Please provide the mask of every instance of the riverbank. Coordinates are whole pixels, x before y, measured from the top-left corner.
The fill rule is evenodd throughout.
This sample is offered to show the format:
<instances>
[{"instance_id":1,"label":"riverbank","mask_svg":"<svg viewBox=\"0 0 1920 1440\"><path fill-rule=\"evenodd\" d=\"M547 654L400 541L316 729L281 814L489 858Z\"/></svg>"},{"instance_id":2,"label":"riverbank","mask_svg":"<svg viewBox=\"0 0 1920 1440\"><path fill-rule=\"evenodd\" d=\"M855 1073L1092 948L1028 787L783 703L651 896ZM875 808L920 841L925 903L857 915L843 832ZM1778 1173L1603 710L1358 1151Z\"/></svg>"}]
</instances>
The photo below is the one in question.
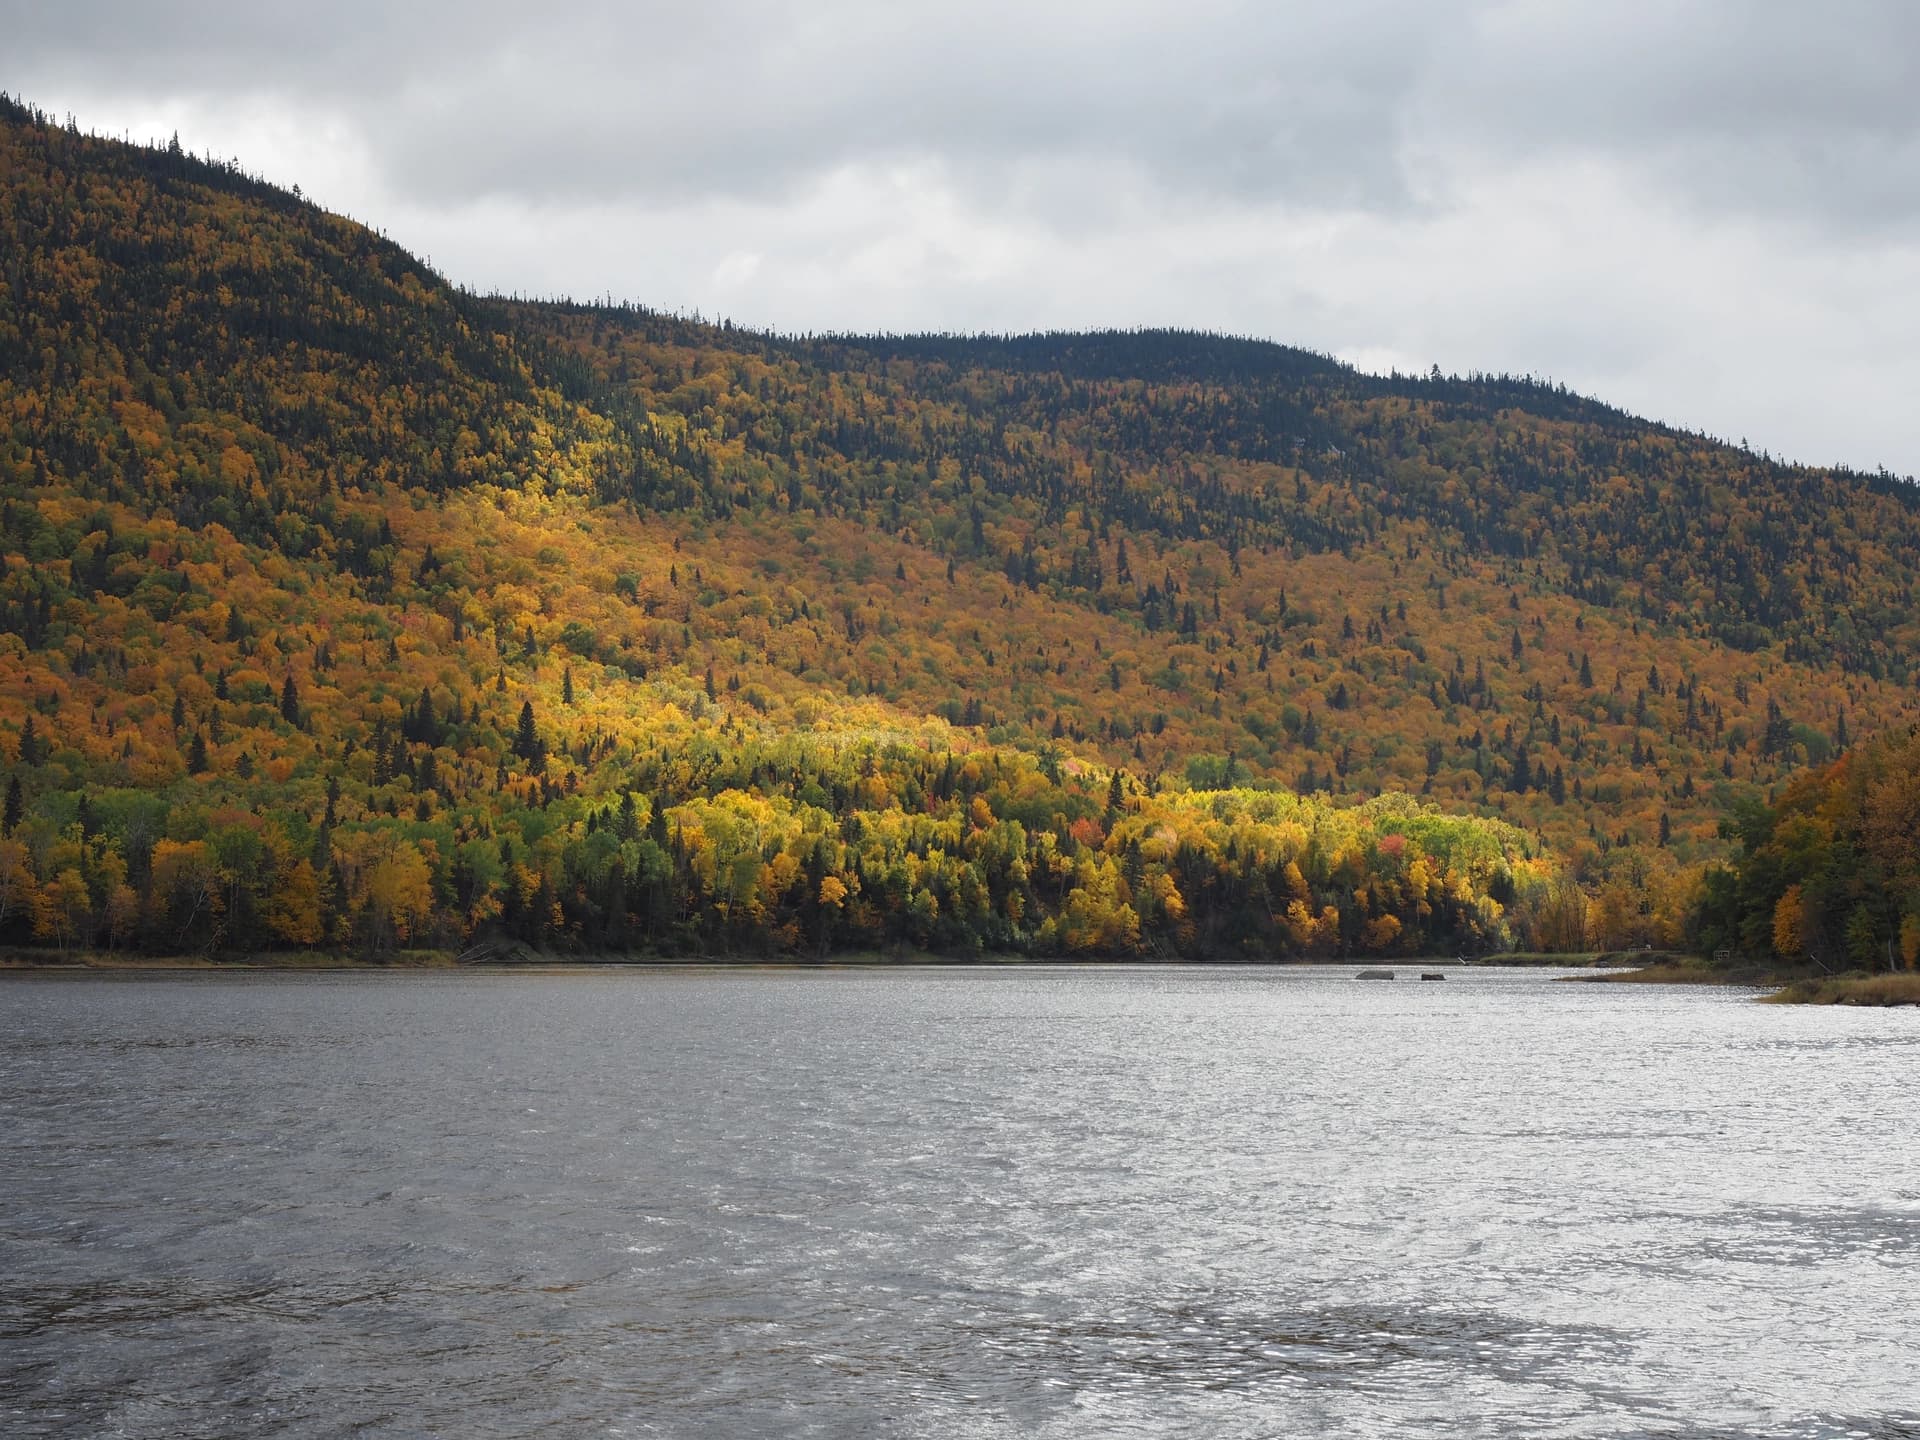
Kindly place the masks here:
<instances>
[{"instance_id":1,"label":"riverbank","mask_svg":"<svg viewBox=\"0 0 1920 1440\"><path fill-rule=\"evenodd\" d=\"M763 968L796 969L905 966L1001 967L1073 962L991 952L959 957L917 952L847 951L816 958L787 955L656 955L622 952L555 955L520 949L479 960L461 959L457 951L432 949L397 951L378 956L347 952L269 952L232 956L172 956L75 950L62 953L18 948L0 951L0 974L69 974L167 972L188 973L374 971L515 971L544 972L629 967L660 968ZM1104 958L1083 963L1156 963L1145 959L1127 961Z\"/></svg>"},{"instance_id":2,"label":"riverbank","mask_svg":"<svg viewBox=\"0 0 1920 1440\"><path fill-rule=\"evenodd\" d=\"M1196 963L1347 969L1356 965L1482 968L1587 968L1632 965L1648 958L1645 952L1522 953L1471 957L1421 956L1248 960L1223 957L1110 956L1040 957L994 951L959 956L897 950L838 951L819 957L784 955L655 955L615 952L549 955L518 946L491 952L479 960L444 949L400 950L376 957L354 952L285 951L229 956L171 956L75 949L64 953L24 947L0 947L0 974L171 971L196 972L208 971L551 970L626 966L667 967L814 968L912 966L995 967L1031 965Z\"/></svg>"},{"instance_id":3,"label":"riverbank","mask_svg":"<svg viewBox=\"0 0 1920 1440\"><path fill-rule=\"evenodd\" d=\"M1118 961L1110 958L1075 962L996 953L957 957L914 952L850 951L815 959L786 956L647 956L613 952L554 956L521 949L481 961L461 960L455 951L434 949L403 950L376 957L347 952L269 951L239 957L159 956L88 950L58 953L12 946L0 951L0 974L225 973L320 973L332 971L564 971L625 966L698 969L711 967L799 969L922 966L1002 968L1031 964L1164 963L1153 960ZM1920 1004L1920 974L1828 974L1807 969L1751 964L1716 966L1702 958L1666 951L1604 951L1567 954L1521 953L1460 959L1456 957L1402 957L1374 963L1404 967L1537 968L1592 970L1597 973L1563 976L1568 982L1616 984L1697 984L1745 987L1770 992L1757 997L1771 1003L1888 1007ZM1288 968L1350 969L1362 959L1270 962Z\"/></svg>"},{"instance_id":4,"label":"riverbank","mask_svg":"<svg viewBox=\"0 0 1920 1440\"><path fill-rule=\"evenodd\" d=\"M305 951L269 952L231 958L200 955L168 956L87 950L60 952L13 949L0 951L0 973L74 973L172 971L306 971L458 968L453 952L438 950L407 950L376 959L354 954Z\"/></svg>"},{"instance_id":5,"label":"riverbank","mask_svg":"<svg viewBox=\"0 0 1920 1440\"><path fill-rule=\"evenodd\" d=\"M1457 963L1478 966L1619 969L1623 967L1642 967L1690 959L1679 952L1642 950L1587 952L1518 952L1462 958Z\"/></svg>"},{"instance_id":6,"label":"riverbank","mask_svg":"<svg viewBox=\"0 0 1920 1440\"><path fill-rule=\"evenodd\" d=\"M1920 974L1852 972L1833 974L1808 967L1744 962L1718 966L1700 957L1662 954L1651 964L1613 973L1565 977L1584 983L1643 984L1700 984L1754 988L1770 992L1757 997L1767 1003L1864 1006L1879 1007L1920 1005Z\"/></svg>"},{"instance_id":7,"label":"riverbank","mask_svg":"<svg viewBox=\"0 0 1920 1440\"><path fill-rule=\"evenodd\" d=\"M1908 972L1872 974L1858 973L1798 980L1763 998L1769 1003L1887 1007L1920 1005L1920 974Z\"/></svg>"}]
</instances>

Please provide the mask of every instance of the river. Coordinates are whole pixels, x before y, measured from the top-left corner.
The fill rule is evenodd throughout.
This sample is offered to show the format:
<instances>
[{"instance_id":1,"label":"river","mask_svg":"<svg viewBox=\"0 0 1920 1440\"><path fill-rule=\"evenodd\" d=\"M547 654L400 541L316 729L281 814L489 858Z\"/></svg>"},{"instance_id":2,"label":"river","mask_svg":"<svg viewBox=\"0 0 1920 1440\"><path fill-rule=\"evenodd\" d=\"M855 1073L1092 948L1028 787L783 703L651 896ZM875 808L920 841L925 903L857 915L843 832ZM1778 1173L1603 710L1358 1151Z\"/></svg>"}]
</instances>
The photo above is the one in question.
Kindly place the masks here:
<instances>
[{"instance_id":1,"label":"river","mask_svg":"<svg viewBox=\"0 0 1920 1440\"><path fill-rule=\"evenodd\" d=\"M1351 968L935 968L0 977L0 1432L12 1436L1782 1436L1920 1436L1920 1171L1914 1142L1920 1035L1915 1012L1762 1006L1731 989L1559 984L1551 971L1452 970L1446 983L1355 983Z\"/></svg>"}]
</instances>

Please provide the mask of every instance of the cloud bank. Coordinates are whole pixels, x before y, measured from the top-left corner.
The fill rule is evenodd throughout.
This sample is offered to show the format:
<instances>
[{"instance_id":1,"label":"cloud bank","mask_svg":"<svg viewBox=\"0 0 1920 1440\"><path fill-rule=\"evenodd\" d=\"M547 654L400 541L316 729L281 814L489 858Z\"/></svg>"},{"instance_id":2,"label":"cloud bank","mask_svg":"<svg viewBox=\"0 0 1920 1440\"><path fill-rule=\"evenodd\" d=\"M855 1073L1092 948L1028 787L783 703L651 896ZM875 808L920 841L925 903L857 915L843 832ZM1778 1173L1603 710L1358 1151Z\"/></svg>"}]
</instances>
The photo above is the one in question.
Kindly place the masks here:
<instances>
[{"instance_id":1,"label":"cloud bank","mask_svg":"<svg viewBox=\"0 0 1920 1440\"><path fill-rule=\"evenodd\" d=\"M1307 345L1377 368L1515 371L1549 375L1617 404L1804 461L1919 471L1920 172L1920 10L1895 0L1841 0L1818 8L1742 0L1634 0L1586 5L1478 0L1352 0L1347 4L986 3L934 10L872 0L549 7L347 0L329 7L220 0L183 9L107 0L43 6L5 0L0 86L93 128L145 138L173 133L378 226L464 284L515 293L621 297L786 329L993 329L1150 324L1211 327Z\"/></svg>"}]
</instances>

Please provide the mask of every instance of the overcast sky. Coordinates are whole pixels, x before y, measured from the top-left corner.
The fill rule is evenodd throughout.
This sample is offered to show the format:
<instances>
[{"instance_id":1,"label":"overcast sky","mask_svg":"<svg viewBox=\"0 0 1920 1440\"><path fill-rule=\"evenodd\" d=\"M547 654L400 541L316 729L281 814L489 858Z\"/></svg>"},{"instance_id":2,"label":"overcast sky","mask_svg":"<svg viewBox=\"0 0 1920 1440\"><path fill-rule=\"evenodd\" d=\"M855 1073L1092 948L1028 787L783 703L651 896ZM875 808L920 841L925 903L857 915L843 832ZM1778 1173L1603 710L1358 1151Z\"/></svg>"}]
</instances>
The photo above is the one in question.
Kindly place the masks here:
<instances>
[{"instance_id":1,"label":"overcast sky","mask_svg":"<svg viewBox=\"0 0 1920 1440\"><path fill-rule=\"evenodd\" d=\"M1920 8L1907 0L1342 0L1342 4L1027 0L919 7L906 0L681 0L678 4L220 0L177 6L142 0L0 0L0 87L98 131L181 138L383 229L455 280L488 290L621 298L785 329L1002 330L1159 324L1231 330L1326 350L1368 368L1505 370L1546 375L1636 411L1805 461L1920 473Z\"/></svg>"}]
</instances>

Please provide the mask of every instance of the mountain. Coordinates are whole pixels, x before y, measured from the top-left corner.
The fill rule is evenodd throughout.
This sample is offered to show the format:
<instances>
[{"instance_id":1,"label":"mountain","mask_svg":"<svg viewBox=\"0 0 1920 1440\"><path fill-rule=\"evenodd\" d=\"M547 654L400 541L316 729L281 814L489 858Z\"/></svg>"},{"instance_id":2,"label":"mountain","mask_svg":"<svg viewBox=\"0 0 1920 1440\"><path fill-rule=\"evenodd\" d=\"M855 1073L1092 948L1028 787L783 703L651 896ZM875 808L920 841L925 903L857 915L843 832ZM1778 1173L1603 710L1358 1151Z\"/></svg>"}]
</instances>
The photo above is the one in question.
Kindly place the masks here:
<instances>
[{"instance_id":1,"label":"mountain","mask_svg":"<svg viewBox=\"0 0 1920 1440\"><path fill-rule=\"evenodd\" d=\"M551 948L795 952L894 944L1049 953L1286 954L1671 940L1716 858L1723 816L1862 735L1912 722L1920 667L1920 504L1907 481L1791 467L1519 377L1379 377L1269 343L1171 331L1005 337L785 337L621 307L516 302L459 291L385 239L230 166L84 135L9 100L0 111L0 744L12 761L0 864L0 938L177 949L468 943L497 935Z\"/></svg>"}]
</instances>

